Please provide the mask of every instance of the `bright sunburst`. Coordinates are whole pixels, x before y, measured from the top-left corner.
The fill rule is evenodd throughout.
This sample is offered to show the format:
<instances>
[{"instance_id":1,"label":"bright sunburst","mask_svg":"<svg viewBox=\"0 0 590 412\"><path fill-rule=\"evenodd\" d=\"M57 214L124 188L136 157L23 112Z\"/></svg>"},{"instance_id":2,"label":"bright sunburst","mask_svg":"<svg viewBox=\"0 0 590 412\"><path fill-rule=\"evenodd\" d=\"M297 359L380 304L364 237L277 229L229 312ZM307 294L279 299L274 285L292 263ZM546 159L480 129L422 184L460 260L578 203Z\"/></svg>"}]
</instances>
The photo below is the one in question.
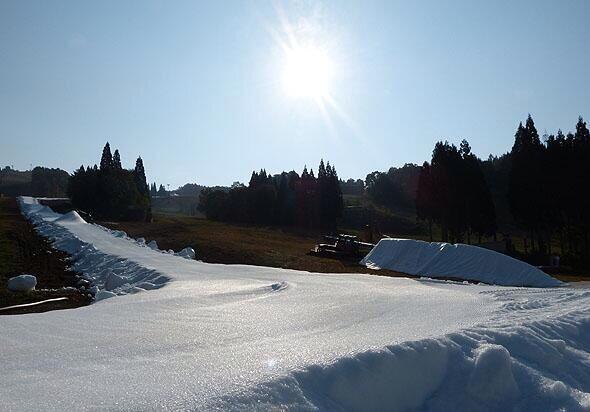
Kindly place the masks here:
<instances>
[{"instance_id":1,"label":"bright sunburst","mask_svg":"<svg viewBox=\"0 0 590 412\"><path fill-rule=\"evenodd\" d=\"M310 46L302 47L298 46L285 50L285 58L282 81L286 92L289 96L296 97L307 97L319 100L326 98L329 94L330 83L333 75L333 66L331 61L324 51L318 48Z\"/></svg>"}]
</instances>

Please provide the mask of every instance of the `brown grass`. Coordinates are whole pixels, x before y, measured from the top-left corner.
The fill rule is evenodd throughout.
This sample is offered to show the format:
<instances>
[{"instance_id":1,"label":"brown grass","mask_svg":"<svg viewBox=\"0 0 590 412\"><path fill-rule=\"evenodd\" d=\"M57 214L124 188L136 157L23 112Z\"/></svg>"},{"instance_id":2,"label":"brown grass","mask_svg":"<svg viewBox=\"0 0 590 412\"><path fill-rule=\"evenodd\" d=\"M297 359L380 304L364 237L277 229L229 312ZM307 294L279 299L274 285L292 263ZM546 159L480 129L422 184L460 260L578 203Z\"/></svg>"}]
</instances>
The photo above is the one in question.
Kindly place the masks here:
<instances>
[{"instance_id":1,"label":"brown grass","mask_svg":"<svg viewBox=\"0 0 590 412\"><path fill-rule=\"evenodd\" d=\"M266 227L232 224L212 221L201 218L163 215L156 215L154 223L133 222L101 223L109 228L126 231L132 237L144 237L147 241L156 240L160 249L172 249L177 251L187 246L193 247L197 254L197 258L210 263L245 264L284 268L323 273L366 273L376 275L403 277L415 277L410 275L388 270L372 270L358 264L358 259L342 260L312 256L307 253L317 243L324 242L320 232L290 228ZM566 282L590 280L590 277L555 273L554 277Z\"/></svg>"},{"instance_id":2,"label":"brown grass","mask_svg":"<svg viewBox=\"0 0 590 412\"><path fill-rule=\"evenodd\" d=\"M316 243L325 242L320 232L301 230L290 228L262 227L222 223L194 217L174 217L157 214L153 223L131 222L101 223L111 228L124 231L133 237L144 237L147 241L156 240L160 249L172 249L177 251L187 246L193 247L197 254L197 258L210 263L245 264L284 268L324 273L377 273L358 264L358 259L343 260L307 255ZM392 275L396 272L381 271Z\"/></svg>"}]
</instances>

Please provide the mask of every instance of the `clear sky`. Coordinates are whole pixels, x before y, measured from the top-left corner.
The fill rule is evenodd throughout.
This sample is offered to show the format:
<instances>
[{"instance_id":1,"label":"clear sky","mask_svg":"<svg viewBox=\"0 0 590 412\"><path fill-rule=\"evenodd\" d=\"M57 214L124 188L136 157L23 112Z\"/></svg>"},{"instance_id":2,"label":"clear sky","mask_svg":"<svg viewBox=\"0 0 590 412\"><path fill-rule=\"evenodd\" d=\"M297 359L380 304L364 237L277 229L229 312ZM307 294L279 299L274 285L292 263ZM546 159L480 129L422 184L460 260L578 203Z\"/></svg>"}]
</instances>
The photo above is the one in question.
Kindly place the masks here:
<instances>
[{"instance_id":1,"label":"clear sky","mask_svg":"<svg viewBox=\"0 0 590 412\"><path fill-rule=\"evenodd\" d=\"M477 155L502 154L511 147L516 126L530 111L540 132L573 129L579 114L590 118L590 1L379 1L287 2L257 1L5 1L0 1L0 164L27 170L31 164L74 170L81 164L98 164L102 147L107 140L122 153L124 166L131 167L138 154L143 157L149 179L175 187L187 182L229 185L235 180L248 181L251 171L263 167L274 173L284 170L301 170L304 164L316 168L320 158L331 160L342 178L363 178L371 171L429 160L435 140L444 139L457 143L466 137ZM285 85L286 48L295 43L321 52L317 60L328 59L330 69L323 83L290 83L290 89L323 88L322 96L297 95Z\"/></svg>"}]
</instances>

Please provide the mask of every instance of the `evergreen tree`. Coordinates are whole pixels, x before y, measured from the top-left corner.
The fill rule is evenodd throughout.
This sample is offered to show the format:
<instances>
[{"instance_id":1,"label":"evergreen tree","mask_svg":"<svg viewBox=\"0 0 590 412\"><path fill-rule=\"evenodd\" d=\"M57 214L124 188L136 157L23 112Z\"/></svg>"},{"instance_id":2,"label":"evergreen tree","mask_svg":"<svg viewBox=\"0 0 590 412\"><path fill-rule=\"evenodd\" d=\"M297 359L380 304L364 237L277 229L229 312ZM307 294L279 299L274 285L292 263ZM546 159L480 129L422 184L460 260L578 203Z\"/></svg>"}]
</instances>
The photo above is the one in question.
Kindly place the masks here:
<instances>
[{"instance_id":1,"label":"evergreen tree","mask_svg":"<svg viewBox=\"0 0 590 412\"><path fill-rule=\"evenodd\" d=\"M143 162L141 157L137 157L136 164L134 170L134 179L137 187L140 194L148 196L148 189Z\"/></svg>"},{"instance_id":2,"label":"evergreen tree","mask_svg":"<svg viewBox=\"0 0 590 412\"><path fill-rule=\"evenodd\" d=\"M145 181L145 172L140 161L136 166L136 170L126 170L118 167L121 159L116 150L115 160L110 154L110 147L107 142L103 151L100 170L95 164L93 168L81 166L70 179L68 186L68 193L74 206L100 218L132 220L143 220L149 215L150 209L147 185ZM143 175L143 185L138 185L140 175Z\"/></svg>"},{"instance_id":3,"label":"evergreen tree","mask_svg":"<svg viewBox=\"0 0 590 412\"><path fill-rule=\"evenodd\" d=\"M102 155L100 163L100 170L105 170L103 171L109 170L113 168L113 159L109 143L107 142L103 149Z\"/></svg>"},{"instance_id":4,"label":"evergreen tree","mask_svg":"<svg viewBox=\"0 0 590 412\"><path fill-rule=\"evenodd\" d=\"M540 141L538 134L531 116L529 114L524 129L520 123L515 136L515 142L511 153L512 161L512 166L509 177L508 197L511 213L520 225L529 232L532 247L534 248L536 238L539 252L544 253L544 227L548 206L545 181L546 177L545 170L545 147Z\"/></svg>"},{"instance_id":5,"label":"evergreen tree","mask_svg":"<svg viewBox=\"0 0 590 412\"><path fill-rule=\"evenodd\" d=\"M435 217L434 196L434 189L432 180L430 164L428 162L424 162L420 171L416 200L416 211L418 219L426 221L428 224L430 241L433 241L432 225Z\"/></svg>"},{"instance_id":6,"label":"evergreen tree","mask_svg":"<svg viewBox=\"0 0 590 412\"><path fill-rule=\"evenodd\" d=\"M121 160L120 155L118 149L116 149L113 155L113 161L112 159L113 167L116 170L121 170L122 168Z\"/></svg>"}]
</instances>

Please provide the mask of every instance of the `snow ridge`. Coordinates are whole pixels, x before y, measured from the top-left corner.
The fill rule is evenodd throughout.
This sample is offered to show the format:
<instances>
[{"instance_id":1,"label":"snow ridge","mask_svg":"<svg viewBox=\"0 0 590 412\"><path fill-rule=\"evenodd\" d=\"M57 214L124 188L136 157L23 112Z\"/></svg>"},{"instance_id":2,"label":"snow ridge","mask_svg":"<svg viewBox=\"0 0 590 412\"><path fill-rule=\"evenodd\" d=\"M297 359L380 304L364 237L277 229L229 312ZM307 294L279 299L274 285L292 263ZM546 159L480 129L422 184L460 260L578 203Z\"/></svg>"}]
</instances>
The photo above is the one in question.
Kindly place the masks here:
<instances>
[{"instance_id":1,"label":"snow ridge","mask_svg":"<svg viewBox=\"0 0 590 412\"><path fill-rule=\"evenodd\" d=\"M23 213L34 225L37 231L42 235L50 239L54 247L69 254L72 259L72 268L82 274L82 278L94 286L92 293L100 300L109 297L148 290L159 289L171 279L155 270L143 267L138 264L116 256L106 254L98 250L91 244L85 242L74 235L63 225L72 224L87 224L74 210L64 215L54 213L50 208L41 205L34 201L24 202L22 198L18 198ZM121 231L113 231L98 225L94 225L118 237L125 237L131 242L136 242ZM109 293L100 293L105 291Z\"/></svg>"}]
</instances>

